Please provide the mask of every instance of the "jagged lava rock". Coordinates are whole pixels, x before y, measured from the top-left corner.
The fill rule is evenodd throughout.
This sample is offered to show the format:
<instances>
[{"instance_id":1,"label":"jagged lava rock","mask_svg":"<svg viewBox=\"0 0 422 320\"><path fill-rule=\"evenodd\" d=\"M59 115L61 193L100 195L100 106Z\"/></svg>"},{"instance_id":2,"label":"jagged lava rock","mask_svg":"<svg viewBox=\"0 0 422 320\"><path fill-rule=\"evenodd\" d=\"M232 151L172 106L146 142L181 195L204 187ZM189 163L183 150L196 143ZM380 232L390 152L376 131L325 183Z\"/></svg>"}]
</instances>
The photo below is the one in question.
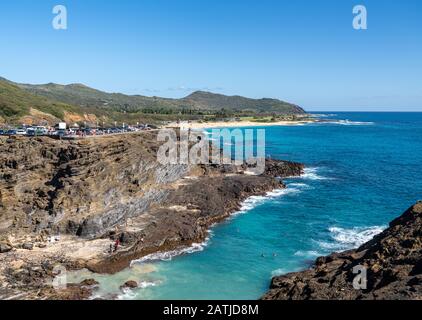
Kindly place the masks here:
<instances>
[{"instance_id":1,"label":"jagged lava rock","mask_svg":"<svg viewBox=\"0 0 422 320\"><path fill-rule=\"evenodd\" d=\"M313 268L302 272L296 272L273 278L269 292L262 297L266 300L341 299L418 299L422 299L422 203L419 202L406 211L403 215L391 222L389 228L357 249L339 253L334 253L326 257L321 257L317 259ZM367 288L358 290L353 287L353 280L356 276L352 269L358 265L367 268Z\"/></svg>"}]
</instances>

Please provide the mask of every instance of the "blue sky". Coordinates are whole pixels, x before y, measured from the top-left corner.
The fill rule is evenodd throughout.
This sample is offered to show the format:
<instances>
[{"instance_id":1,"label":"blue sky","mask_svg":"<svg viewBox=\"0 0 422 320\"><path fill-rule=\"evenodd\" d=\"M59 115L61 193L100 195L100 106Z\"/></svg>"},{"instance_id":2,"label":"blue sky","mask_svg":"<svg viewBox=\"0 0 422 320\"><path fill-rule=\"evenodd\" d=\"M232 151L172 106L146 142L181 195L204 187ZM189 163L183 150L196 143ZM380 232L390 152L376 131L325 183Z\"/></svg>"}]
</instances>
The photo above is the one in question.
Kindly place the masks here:
<instances>
[{"instance_id":1,"label":"blue sky","mask_svg":"<svg viewBox=\"0 0 422 320\"><path fill-rule=\"evenodd\" d=\"M17 0L0 2L0 75L17 82L38 83L56 82L64 84L78 82L106 91L172 97L182 97L195 90L205 90L232 95L236 94L252 97L273 97L297 103L309 110L371 110L422 111L422 1L416 0L298 0L292 1L272 0L74 0ZM58 4L66 5L68 12L68 30L60 31L52 29L52 7ZM352 8L358 4L364 4L368 11L368 30L357 31L352 28Z\"/></svg>"}]
</instances>

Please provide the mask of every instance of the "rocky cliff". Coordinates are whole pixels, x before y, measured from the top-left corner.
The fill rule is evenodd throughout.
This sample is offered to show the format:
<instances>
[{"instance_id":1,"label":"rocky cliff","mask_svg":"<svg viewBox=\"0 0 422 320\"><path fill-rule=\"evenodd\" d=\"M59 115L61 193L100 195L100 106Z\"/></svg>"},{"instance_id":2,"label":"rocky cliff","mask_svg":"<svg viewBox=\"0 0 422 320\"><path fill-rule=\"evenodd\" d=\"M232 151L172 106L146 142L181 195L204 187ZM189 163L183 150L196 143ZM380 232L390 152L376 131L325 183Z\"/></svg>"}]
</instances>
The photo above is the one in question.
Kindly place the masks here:
<instances>
[{"instance_id":1,"label":"rocky cliff","mask_svg":"<svg viewBox=\"0 0 422 320\"><path fill-rule=\"evenodd\" d=\"M241 202L249 196L263 194L273 189L285 187L280 178L297 175L303 172L303 164L281 161L267 160L265 173L258 175L250 175L247 167L231 165L161 165L156 159L158 144L155 131L141 133L62 141L45 137L15 138L0 137L0 252L2 260L0 264L0 296L2 289L12 290L7 296L22 292L41 292L41 298L51 298L51 293L45 285L45 279L51 278L54 266L59 263L69 269L88 268L99 273L114 273L128 266L131 261L151 253L170 250L204 241L212 224L222 220L241 207ZM117 251L110 252L110 246L118 239L122 242Z\"/></svg>"},{"instance_id":2,"label":"rocky cliff","mask_svg":"<svg viewBox=\"0 0 422 320\"><path fill-rule=\"evenodd\" d=\"M12 138L0 137L0 234L15 232L18 235L22 233L46 234L67 233L89 238L101 236L107 229L143 212L153 203L159 202L165 197L167 185L187 174L187 166L175 166L171 168L162 168L155 160L155 149L153 133L146 133L142 135L133 135L105 137L74 141L60 141L45 137L35 138Z\"/></svg>"},{"instance_id":3,"label":"rocky cliff","mask_svg":"<svg viewBox=\"0 0 422 320\"><path fill-rule=\"evenodd\" d=\"M318 258L313 268L309 270L285 275L273 278L269 292L262 298L267 300L342 299L422 299L422 201L418 203L406 211L402 216L391 222L389 228L364 245L357 249ZM353 285L357 272L353 270L356 265L365 268L367 275L366 289L355 289Z\"/></svg>"}]
</instances>

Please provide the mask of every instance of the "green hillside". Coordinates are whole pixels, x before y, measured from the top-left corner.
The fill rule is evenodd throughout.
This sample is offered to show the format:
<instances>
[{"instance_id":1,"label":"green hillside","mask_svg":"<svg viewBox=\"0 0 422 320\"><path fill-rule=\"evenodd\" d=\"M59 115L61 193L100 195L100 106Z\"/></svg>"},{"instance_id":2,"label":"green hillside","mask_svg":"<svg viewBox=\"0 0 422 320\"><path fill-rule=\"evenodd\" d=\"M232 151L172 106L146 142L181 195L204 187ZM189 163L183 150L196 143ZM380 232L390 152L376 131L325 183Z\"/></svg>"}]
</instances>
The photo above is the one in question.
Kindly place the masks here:
<instances>
[{"instance_id":1,"label":"green hillside","mask_svg":"<svg viewBox=\"0 0 422 320\"><path fill-rule=\"evenodd\" d=\"M32 108L47 114L49 114L58 119L62 119L65 111L81 113L82 109L79 107L69 105L64 103L52 101L44 97L32 94L5 80L0 79L0 116L5 119L12 122L22 117L30 114L30 109Z\"/></svg>"},{"instance_id":2,"label":"green hillside","mask_svg":"<svg viewBox=\"0 0 422 320\"><path fill-rule=\"evenodd\" d=\"M70 122L81 122L93 123L97 122L112 125L116 122L120 123L144 123L157 124L163 121L174 121L180 119L200 119L200 115L184 114L175 113L173 114L148 113L119 111L108 107L98 107L91 105L83 106L60 102L50 96L46 95L35 94L34 91L24 89L20 86L3 78L0 78L0 123L17 124L27 123L32 121L37 124L43 122L47 122L53 124L60 120L64 120ZM72 101L69 98L63 100ZM85 87L89 93L89 88Z\"/></svg>"},{"instance_id":3,"label":"green hillside","mask_svg":"<svg viewBox=\"0 0 422 320\"><path fill-rule=\"evenodd\" d=\"M103 109L128 112L161 113L178 113L185 110L204 112L214 112L223 109L232 112L268 113L289 114L301 114L305 113L303 109L293 104L275 99L251 99L239 96L227 96L208 92L198 91L182 99L172 99L156 97L149 97L138 95L128 95L117 93L109 93L101 91L79 84L61 85L50 83L51 84L39 85L18 84L19 87L31 93L43 96L53 100L83 107L89 106Z\"/></svg>"},{"instance_id":4,"label":"green hillside","mask_svg":"<svg viewBox=\"0 0 422 320\"><path fill-rule=\"evenodd\" d=\"M18 84L19 87L31 93L46 97L50 99L85 107L90 106L109 110L112 109L119 111L134 112L148 108L155 108L164 107L175 108L175 105L166 99L158 98L153 98L141 96L132 96L116 93L107 93L79 84L62 85L50 83L45 85L38 85Z\"/></svg>"},{"instance_id":5,"label":"green hillside","mask_svg":"<svg viewBox=\"0 0 422 320\"><path fill-rule=\"evenodd\" d=\"M229 96L201 91L197 91L183 99L181 99L185 104L194 106L194 107L199 109L218 110L224 109L240 111L247 111L261 113L297 114L301 114L305 113L303 109L298 106L280 100L264 98L265 99L252 99L239 96Z\"/></svg>"},{"instance_id":6,"label":"green hillside","mask_svg":"<svg viewBox=\"0 0 422 320\"><path fill-rule=\"evenodd\" d=\"M277 114L281 115L304 114L304 110L296 105L274 99L251 99L239 96L227 96L208 92L198 91L182 99L172 99L115 93L109 93L94 89L81 84L62 85L51 83L42 85L19 84L0 77L0 122L17 123L23 118L26 120L34 118L34 122L48 117L50 122L60 120L72 121L131 122L157 123L163 121L186 120L196 120L215 117L220 118L229 116L270 115Z\"/></svg>"}]
</instances>

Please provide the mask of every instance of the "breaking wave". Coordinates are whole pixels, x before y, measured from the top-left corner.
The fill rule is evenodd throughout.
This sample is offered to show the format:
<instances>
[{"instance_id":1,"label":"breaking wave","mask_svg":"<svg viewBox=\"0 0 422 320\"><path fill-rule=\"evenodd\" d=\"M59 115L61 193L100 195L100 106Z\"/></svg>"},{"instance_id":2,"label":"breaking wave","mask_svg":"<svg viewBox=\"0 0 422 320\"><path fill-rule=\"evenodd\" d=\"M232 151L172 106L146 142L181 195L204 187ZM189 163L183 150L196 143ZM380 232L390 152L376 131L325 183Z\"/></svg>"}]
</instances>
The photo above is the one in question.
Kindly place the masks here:
<instances>
[{"instance_id":1,"label":"breaking wave","mask_svg":"<svg viewBox=\"0 0 422 320\"><path fill-rule=\"evenodd\" d=\"M341 125L352 126L356 126L363 125L367 126L369 125L373 125L376 123L372 122L361 122L357 121L343 120L340 120L336 121L328 121L323 123L332 124Z\"/></svg>"},{"instance_id":2,"label":"breaking wave","mask_svg":"<svg viewBox=\"0 0 422 320\"><path fill-rule=\"evenodd\" d=\"M278 198L286 195L290 195L299 193L302 191L298 188L294 188L288 187L289 188L280 189L276 189L272 191L268 192L267 192L265 196L252 196L248 198L243 202L239 211L234 213L233 215L236 215L244 213L251 210L268 200Z\"/></svg>"},{"instance_id":3,"label":"breaking wave","mask_svg":"<svg viewBox=\"0 0 422 320\"><path fill-rule=\"evenodd\" d=\"M314 187L307 185L309 184L301 183L289 183L288 185L289 189L290 187L294 187L302 190L305 189L314 189Z\"/></svg>"},{"instance_id":4,"label":"breaking wave","mask_svg":"<svg viewBox=\"0 0 422 320\"><path fill-rule=\"evenodd\" d=\"M305 257L310 257L308 258L314 257L318 257L323 256L323 254L318 252L319 251L308 250L310 251L305 251L299 250L294 253L294 256Z\"/></svg>"},{"instance_id":5,"label":"breaking wave","mask_svg":"<svg viewBox=\"0 0 422 320\"><path fill-rule=\"evenodd\" d=\"M280 268L278 269L277 269L273 271L272 271L271 275L273 276L271 277L275 277L283 275L289 272L287 269Z\"/></svg>"},{"instance_id":6,"label":"breaking wave","mask_svg":"<svg viewBox=\"0 0 422 320\"><path fill-rule=\"evenodd\" d=\"M324 118L333 117L337 116L337 114L310 114L311 117L318 118Z\"/></svg>"},{"instance_id":7,"label":"breaking wave","mask_svg":"<svg viewBox=\"0 0 422 320\"><path fill-rule=\"evenodd\" d=\"M332 250L336 251L347 250L357 248L363 244L371 240L375 236L382 232L386 227L384 226L374 226L370 227L357 227L349 229L337 227L333 227L329 228L330 236L332 241L319 241L318 243L320 247L326 250Z\"/></svg>"},{"instance_id":8,"label":"breaking wave","mask_svg":"<svg viewBox=\"0 0 422 320\"><path fill-rule=\"evenodd\" d=\"M317 167L313 167L315 168L306 168L305 167L304 172L299 178L303 179L314 180L331 180L332 178L325 177L318 174L318 171L321 169Z\"/></svg>"},{"instance_id":9,"label":"breaking wave","mask_svg":"<svg viewBox=\"0 0 422 320\"><path fill-rule=\"evenodd\" d=\"M174 257L182 255L187 254L203 251L208 244L210 239L209 236L204 242L200 243L195 243L188 247L185 247L178 249L165 252L159 252L147 255L139 259L131 261L131 266L134 264L149 262L160 261L171 261Z\"/></svg>"},{"instance_id":10,"label":"breaking wave","mask_svg":"<svg viewBox=\"0 0 422 320\"><path fill-rule=\"evenodd\" d=\"M135 290L127 288L122 289L122 291L123 293L117 296L117 300L133 300L136 298L137 292L136 294L136 289L143 289L156 286L160 284L159 282L153 282L143 281L139 283L138 288L135 289Z\"/></svg>"}]
</instances>

